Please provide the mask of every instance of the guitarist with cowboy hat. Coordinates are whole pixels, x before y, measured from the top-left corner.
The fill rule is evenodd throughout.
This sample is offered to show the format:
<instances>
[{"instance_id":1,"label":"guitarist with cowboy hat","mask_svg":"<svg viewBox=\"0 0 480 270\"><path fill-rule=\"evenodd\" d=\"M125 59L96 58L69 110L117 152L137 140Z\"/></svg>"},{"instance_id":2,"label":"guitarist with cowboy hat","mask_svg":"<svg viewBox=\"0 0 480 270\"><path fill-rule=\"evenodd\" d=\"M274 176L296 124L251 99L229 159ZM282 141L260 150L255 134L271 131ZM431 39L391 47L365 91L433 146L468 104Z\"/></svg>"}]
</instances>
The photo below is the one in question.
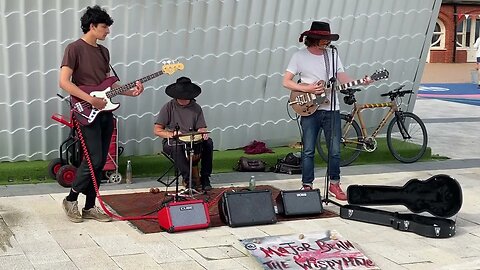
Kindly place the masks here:
<instances>
[{"instance_id":1,"label":"guitarist with cowboy hat","mask_svg":"<svg viewBox=\"0 0 480 270\"><path fill-rule=\"evenodd\" d=\"M313 189L314 173L314 163L315 147L318 135L321 128L325 132L326 142L330 147L330 159L327 171L329 179L329 191L336 199L346 201L346 195L340 186L340 143L341 135L339 103L330 101L331 97L331 90L325 87L324 82L328 82L331 78L336 79L338 84L347 83L353 81L345 71L337 51L330 43L339 39L339 35L331 33L329 23L320 21L313 21L310 30L305 31L300 35L299 42L304 42L306 47L294 53L283 76L283 86L288 90L326 96L325 101L310 115L301 117L302 139L303 144L302 159L302 189L307 190ZM368 84L372 82L371 78L365 77L363 84ZM339 100L336 90L334 100ZM294 80L295 75L299 78Z\"/></svg>"}]
</instances>

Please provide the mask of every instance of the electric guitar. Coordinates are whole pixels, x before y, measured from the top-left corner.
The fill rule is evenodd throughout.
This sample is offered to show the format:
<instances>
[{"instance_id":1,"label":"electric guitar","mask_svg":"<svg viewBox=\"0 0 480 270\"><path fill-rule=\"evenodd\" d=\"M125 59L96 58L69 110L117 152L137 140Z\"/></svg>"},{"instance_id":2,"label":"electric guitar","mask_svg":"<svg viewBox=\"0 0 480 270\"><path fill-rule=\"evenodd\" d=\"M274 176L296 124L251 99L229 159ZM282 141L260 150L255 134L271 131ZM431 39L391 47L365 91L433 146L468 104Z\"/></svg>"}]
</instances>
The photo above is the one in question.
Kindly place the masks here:
<instances>
[{"instance_id":1,"label":"electric guitar","mask_svg":"<svg viewBox=\"0 0 480 270\"><path fill-rule=\"evenodd\" d=\"M310 115L316 111L321 104L327 101L327 97L325 93L318 95L312 93L308 93L297 91L291 91L289 102L288 104L292 107L295 112L301 116L306 116ZM384 69L375 72L369 77L373 80L376 81L381 79L385 79L389 77L389 72ZM351 82L336 86L334 90L341 90L364 83L366 79L360 79ZM332 87L326 84L325 81L321 80L315 84L323 85L326 87L325 91Z\"/></svg>"},{"instance_id":2,"label":"electric guitar","mask_svg":"<svg viewBox=\"0 0 480 270\"><path fill-rule=\"evenodd\" d=\"M120 103L113 103L110 99L116 96L135 87L136 81L145 82L155 78L165 73L171 75L178 70L183 70L185 66L181 63L177 63L173 61L166 61L166 64L163 65L161 71L159 71L119 87L111 89L111 86L118 81L118 77L112 76L107 78L100 84L96 86L80 86L78 87L90 95L90 96L105 99L107 102L106 106L100 110L93 107L87 102L74 96L71 96L71 104L72 108L75 113L77 121L82 125L90 125L101 111L114 111L120 107Z\"/></svg>"}]
</instances>

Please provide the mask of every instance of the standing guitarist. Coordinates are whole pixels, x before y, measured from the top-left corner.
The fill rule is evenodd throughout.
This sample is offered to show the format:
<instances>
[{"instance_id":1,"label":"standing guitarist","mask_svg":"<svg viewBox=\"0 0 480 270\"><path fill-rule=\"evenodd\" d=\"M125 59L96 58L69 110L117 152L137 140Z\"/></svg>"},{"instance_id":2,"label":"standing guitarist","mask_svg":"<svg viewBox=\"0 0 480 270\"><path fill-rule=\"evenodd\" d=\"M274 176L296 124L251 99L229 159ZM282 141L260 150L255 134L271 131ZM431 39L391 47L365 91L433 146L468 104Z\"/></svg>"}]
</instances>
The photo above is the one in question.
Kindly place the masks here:
<instances>
[{"instance_id":1,"label":"standing guitarist","mask_svg":"<svg viewBox=\"0 0 480 270\"><path fill-rule=\"evenodd\" d=\"M346 196L340 185L340 144L341 134L339 104L330 100L338 100L337 90L332 94L330 89L325 86L325 82L346 83L352 81L344 71L342 63L334 47L329 42L339 40L339 34L331 34L329 22L313 21L310 30L304 32L300 35L299 42L302 42L305 36L304 44L307 46L293 55L289 63L283 78L283 86L294 92L311 93L318 96L321 103L310 115L301 117L303 150L302 155L302 189L307 190L313 189L314 173L314 161L315 147L320 128L324 131L330 155L329 165L327 170L329 179L329 192L339 200L346 200ZM362 84L368 84L372 81L366 76ZM298 82L294 81L295 75L299 75Z\"/></svg>"},{"instance_id":2,"label":"standing guitarist","mask_svg":"<svg viewBox=\"0 0 480 270\"><path fill-rule=\"evenodd\" d=\"M81 18L81 27L84 34L81 38L71 43L66 47L61 65L59 86L70 94L89 103L93 107L100 110L104 108L107 103L104 99L91 96L77 86L95 86L100 84L109 76L110 70L109 60L110 58L108 49L96 42L100 40L104 40L109 33L109 27L113 24L113 20L105 10L97 6L87 7L86 11ZM93 219L104 222L112 220L95 204L96 198L96 192L87 162L84 158L77 171L76 176L69 194L63 201L63 208L71 222L81 222L85 219ZM103 168L106 162L114 126L113 113L108 111L102 111L91 124L84 126L80 128L87 147L94 170L95 177L99 187ZM137 96L143 92L143 86L138 80L134 88L125 92L124 95ZM79 213L77 199L80 192L86 195L85 206L82 210L82 214ZM77 115L77 118L83 116Z\"/></svg>"}]
</instances>

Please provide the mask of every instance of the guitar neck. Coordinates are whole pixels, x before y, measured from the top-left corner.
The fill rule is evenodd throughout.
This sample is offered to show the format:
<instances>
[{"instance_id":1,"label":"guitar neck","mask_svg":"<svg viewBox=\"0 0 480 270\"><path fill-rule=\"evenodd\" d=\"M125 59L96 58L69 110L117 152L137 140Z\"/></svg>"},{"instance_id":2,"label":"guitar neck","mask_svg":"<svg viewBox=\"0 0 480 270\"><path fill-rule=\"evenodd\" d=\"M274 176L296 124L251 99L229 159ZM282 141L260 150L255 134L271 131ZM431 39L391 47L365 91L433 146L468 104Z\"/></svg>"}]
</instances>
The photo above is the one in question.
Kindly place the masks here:
<instances>
[{"instance_id":1,"label":"guitar neck","mask_svg":"<svg viewBox=\"0 0 480 270\"><path fill-rule=\"evenodd\" d=\"M343 84L339 85L334 89L339 90L344 90L350 87L355 86L361 84L365 82L365 79L361 79L353 81Z\"/></svg>"},{"instance_id":2,"label":"guitar neck","mask_svg":"<svg viewBox=\"0 0 480 270\"><path fill-rule=\"evenodd\" d=\"M159 71L144 77L132 82L126 84L120 87L116 88L113 89L107 92L106 95L109 98L111 98L115 96L131 89L136 86L136 81L141 81L139 82L143 83L150 80L155 78L163 74L163 71Z\"/></svg>"}]
</instances>

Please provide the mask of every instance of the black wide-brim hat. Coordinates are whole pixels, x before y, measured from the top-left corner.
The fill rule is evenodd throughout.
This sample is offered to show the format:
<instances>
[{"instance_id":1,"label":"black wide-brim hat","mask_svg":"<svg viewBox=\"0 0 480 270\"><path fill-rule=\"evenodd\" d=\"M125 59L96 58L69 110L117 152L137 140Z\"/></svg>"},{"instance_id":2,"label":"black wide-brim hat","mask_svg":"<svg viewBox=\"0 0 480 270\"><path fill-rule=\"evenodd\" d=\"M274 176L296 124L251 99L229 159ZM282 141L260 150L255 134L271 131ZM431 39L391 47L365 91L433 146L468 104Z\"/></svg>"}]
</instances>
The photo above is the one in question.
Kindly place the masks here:
<instances>
[{"instance_id":1,"label":"black wide-brim hat","mask_svg":"<svg viewBox=\"0 0 480 270\"><path fill-rule=\"evenodd\" d=\"M176 80L176 83L171 84L166 87L165 93L169 96L176 99L183 99L188 100L193 99L198 96L201 92L201 88L197 85L191 82L190 78L185 77L181 77Z\"/></svg>"},{"instance_id":2,"label":"black wide-brim hat","mask_svg":"<svg viewBox=\"0 0 480 270\"><path fill-rule=\"evenodd\" d=\"M325 40L335 41L339 39L339 35L337 34L332 34L330 30L330 26L329 23L320 21L313 21L310 30L305 31L300 35L299 42L303 42L304 36L309 37L316 39Z\"/></svg>"}]
</instances>

